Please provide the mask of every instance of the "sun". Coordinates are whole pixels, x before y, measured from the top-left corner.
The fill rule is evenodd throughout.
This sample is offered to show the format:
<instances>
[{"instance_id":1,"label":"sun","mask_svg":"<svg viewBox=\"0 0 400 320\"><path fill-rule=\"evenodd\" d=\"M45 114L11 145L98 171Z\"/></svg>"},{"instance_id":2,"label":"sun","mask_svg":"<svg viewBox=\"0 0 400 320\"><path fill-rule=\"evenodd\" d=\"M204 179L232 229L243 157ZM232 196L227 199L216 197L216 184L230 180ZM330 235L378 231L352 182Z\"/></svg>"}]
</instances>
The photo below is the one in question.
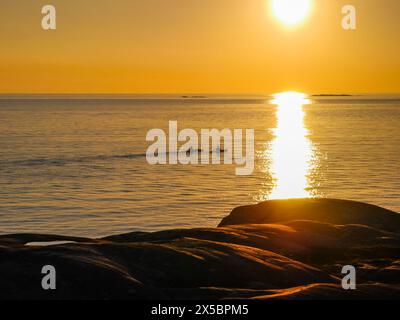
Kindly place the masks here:
<instances>
[{"instance_id":1,"label":"sun","mask_svg":"<svg viewBox=\"0 0 400 320\"><path fill-rule=\"evenodd\" d=\"M304 21L309 14L311 10L311 0L271 0L271 4L273 13L274 13L275 17L287 26L293 26L300 23L300 22Z\"/></svg>"}]
</instances>

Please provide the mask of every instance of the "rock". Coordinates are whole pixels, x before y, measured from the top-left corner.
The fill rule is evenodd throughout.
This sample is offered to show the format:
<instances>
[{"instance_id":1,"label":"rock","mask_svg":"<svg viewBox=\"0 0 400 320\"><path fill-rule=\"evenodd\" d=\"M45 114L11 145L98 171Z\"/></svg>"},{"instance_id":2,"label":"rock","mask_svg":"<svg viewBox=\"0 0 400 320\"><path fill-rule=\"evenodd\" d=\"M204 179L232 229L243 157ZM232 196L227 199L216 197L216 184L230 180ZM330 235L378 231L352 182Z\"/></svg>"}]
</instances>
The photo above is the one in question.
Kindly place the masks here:
<instances>
[{"instance_id":1,"label":"rock","mask_svg":"<svg viewBox=\"0 0 400 320\"><path fill-rule=\"evenodd\" d=\"M396 232L400 230L400 214L377 206L355 201L332 199L292 199L290 200L273 200L260 203L256 205L241 206L234 209L229 216L225 217L218 226L224 226L240 224L261 224L295 220L309 220L328 223L339 224L360 224L367 225L386 230Z\"/></svg>"},{"instance_id":2,"label":"rock","mask_svg":"<svg viewBox=\"0 0 400 320\"><path fill-rule=\"evenodd\" d=\"M238 298L261 299L378 299L383 298L400 299L399 284L399 269L400 235L398 231L399 214L373 206L347 201L325 199L274 201L236 209L215 228L204 228L169 230L154 233L136 232L94 239L52 235L19 234L0 236L0 298L35 299L221 299ZM357 269L357 291L346 291L341 288L341 267L352 263ZM57 291L46 291L41 288L41 267L47 264L55 266L57 273ZM74 241L70 243L42 246L25 244L44 241Z\"/></svg>"}]
</instances>

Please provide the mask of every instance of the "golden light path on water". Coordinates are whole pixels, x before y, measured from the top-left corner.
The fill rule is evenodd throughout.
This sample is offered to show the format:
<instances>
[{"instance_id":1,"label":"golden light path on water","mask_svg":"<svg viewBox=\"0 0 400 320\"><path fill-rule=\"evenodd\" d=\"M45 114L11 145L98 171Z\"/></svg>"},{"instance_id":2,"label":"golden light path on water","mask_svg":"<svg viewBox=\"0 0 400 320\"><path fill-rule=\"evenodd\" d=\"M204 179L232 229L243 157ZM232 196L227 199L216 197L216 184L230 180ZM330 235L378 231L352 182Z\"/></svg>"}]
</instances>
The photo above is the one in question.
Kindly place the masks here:
<instances>
[{"instance_id":1,"label":"golden light path on water","mask_svg":"<svg viewBox=\"0 0 400 320\"><path fill-rule=\"evenodd\" d=\"M308 137L308 131L304 124L304 115L303 106L310 103L305 94L294 92L286 92L275 94L271 104L277 104L277 126L274 132L275 136L270 154L272 162L270 169L274 179L274 187L268 197L270 199L281 199L310 197L309 188L308 176L311 170L311 163L313 155L312 144Z\"/></svg>"}]
</instances>

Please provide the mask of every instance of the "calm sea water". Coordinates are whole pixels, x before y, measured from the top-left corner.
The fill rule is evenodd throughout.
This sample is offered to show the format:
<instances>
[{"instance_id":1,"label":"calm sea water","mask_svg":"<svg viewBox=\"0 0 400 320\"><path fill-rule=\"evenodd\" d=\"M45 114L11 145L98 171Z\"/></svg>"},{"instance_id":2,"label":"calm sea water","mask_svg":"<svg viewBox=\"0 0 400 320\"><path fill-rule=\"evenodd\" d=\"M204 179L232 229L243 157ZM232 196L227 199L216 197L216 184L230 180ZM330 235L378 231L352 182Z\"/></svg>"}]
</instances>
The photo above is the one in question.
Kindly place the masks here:
<instances>
[{"instance_id":1,"label":"calm sea water","mask_svg":"<svg viewBox=\"0 0 400 320\"><path fill-rule=\"evenodd\" d=\"M168 228L214 226L236 206L254 203L266 199L301 195L296 188L302 188L306 196L331 197L363 201L375 204L400 212L400 98L363 96L359 97L319 98L300 108L302 113L281 112L283 107L264 100L178 100L84 99L0 99L0 233L29 232L54 233L83 236L100 236L137 230L150 231ZM255 128L255 170L251 176L235 176L235 165L181 165L149 166L144 155L149 144L145 139L147 131L153 128L168 129L168 120L177 120L180 129L225 128Z\"/></svg>"}]
</instances>

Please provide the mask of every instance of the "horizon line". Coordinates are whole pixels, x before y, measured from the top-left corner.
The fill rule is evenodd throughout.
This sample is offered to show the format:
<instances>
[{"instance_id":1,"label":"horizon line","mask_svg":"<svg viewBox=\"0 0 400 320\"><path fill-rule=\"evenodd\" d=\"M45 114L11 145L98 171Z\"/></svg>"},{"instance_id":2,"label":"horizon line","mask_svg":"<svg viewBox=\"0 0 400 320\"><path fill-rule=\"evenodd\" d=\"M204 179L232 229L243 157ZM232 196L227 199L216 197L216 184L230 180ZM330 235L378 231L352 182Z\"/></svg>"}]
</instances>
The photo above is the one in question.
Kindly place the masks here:
<instances>
[{"instance_id":1,"label":"horizon line","mask_svg":"<svg viewBox=\"0 0 400 320\"><path fill-rule=\"evenodd\" d=\"M0 92L0 96L33 96L37 95L58 96L62 95L71 96L82 96L86 95L99 96L179 96L185 98L215 96L250 96L254 97L259 96L269 96L278 93L287 92L291 91L298 92L306 94L310 96L353 96L360 95L358 96L367 95L400 95L400 91L398 92L341 92L343 91L335 92L328 91L324 92L313 92L309 93L299 90L282 90L282 91L258 93L222 93L224 92L216 93L197 92L191 93L182 92L170 93L140 93L134 92L128 93L114 93L108 92L104 93L88 92L80 92L78 93L72 92L9 92L11 93Z\"/></svg>"}]
</instances>

